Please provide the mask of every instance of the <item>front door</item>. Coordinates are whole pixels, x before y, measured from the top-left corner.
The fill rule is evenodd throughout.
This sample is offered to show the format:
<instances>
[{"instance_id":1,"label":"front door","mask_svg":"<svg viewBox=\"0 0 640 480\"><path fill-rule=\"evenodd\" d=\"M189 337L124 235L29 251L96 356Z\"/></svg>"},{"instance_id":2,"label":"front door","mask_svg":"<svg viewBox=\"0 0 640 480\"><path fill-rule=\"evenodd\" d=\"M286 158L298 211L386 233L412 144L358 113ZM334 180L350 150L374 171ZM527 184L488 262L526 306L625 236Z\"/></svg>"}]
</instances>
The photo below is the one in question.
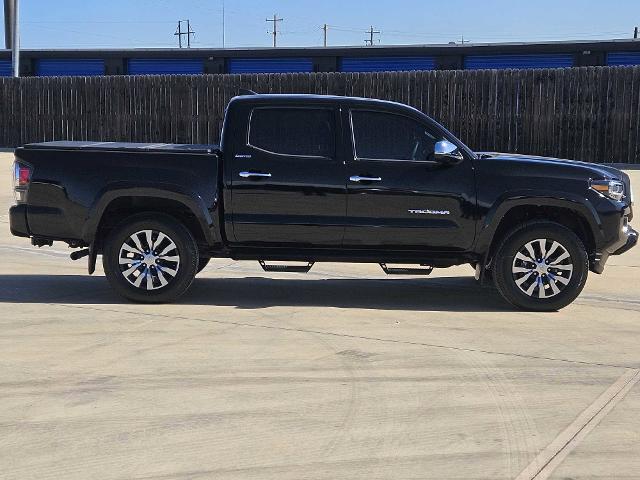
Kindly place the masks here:
<instances>
[{"instance_id":1,"label":"front door","mask_svg":"<svg viewBox=\"0 0 640 480\"><path fill-rule=\"evenodd\" d=\"M246 140L232 154L232 218L235 243L241 245L280 246L284 245L300 247L321 246L340 246L343 238L346 207L346 193L345 166L336 149L339 117L338 109L328 106L309 107L283 106L255 107L250 114Z\"/></svg>"},{"instance_id":2,"label":"front door","mask_svg":"<svg viewBox=\"0 0 640 480\"><path fill-rule=\"evenodd\" d=\"M436 142L443 139L443 133L420 119L399 114L373 110L352 110L348 119L352 127L353 155L347 163L348 176L347 203L348 226L345 232L344 246L380 249L410 249L440 251L465 250L471 247L475 236L474 199L475 183L472 163L468 158L456 165L443 165L434 161L434 147Z\"/></svg>"}]
</instances>

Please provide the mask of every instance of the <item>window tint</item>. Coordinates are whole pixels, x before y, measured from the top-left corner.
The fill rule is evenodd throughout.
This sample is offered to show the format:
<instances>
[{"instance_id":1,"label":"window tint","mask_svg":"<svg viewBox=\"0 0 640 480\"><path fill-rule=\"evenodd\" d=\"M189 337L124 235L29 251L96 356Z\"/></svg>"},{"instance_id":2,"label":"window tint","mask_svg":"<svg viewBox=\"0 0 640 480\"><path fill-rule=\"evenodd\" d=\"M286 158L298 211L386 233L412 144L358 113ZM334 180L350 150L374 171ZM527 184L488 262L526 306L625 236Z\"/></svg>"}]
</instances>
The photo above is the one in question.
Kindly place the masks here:
<instances>
[{"instance_id":1,"label":"window tint","mask_svg":"<svg viewBox=\"0 0 640 480\"><path fill-rule=\"evenodd\" d=\"M366 159L397 160L406 160L423 161L431 159L437 139L424 126L413 120L403 116L385 113L368 111L352 111L353 130L355 143L356 157Z\"/></svg>"},{"instance_id":2,"label":"window tint","mask_svg":"<svg viewBox=\"0 0 640 480\"><path fill-rule=\"evenodd\" d=\"M252 111L249 139L250 145L273 153L306 156L333 157L335 148L334 123L334 114L332 110L322 109L275 108L258 108Z\"/></svg>"}]
</instances>

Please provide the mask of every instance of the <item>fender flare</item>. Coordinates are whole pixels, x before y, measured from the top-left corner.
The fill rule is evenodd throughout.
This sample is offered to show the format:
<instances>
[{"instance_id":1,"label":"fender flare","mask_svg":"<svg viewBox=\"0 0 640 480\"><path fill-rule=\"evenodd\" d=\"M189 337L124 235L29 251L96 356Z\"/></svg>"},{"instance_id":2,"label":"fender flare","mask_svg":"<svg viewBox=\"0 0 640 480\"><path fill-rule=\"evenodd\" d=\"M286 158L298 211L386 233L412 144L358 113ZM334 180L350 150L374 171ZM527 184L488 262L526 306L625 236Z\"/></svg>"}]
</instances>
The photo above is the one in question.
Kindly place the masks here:
<instances>
[{"instance_id":1,"label":"fender flare","mask_svg":"<svg viewBox=\"0 0 640 480\"><path fill-rule=\"evenodd\" d=\"M185 206L196 217L207 242L211 244L215 242L212 227L214 222L211 214L201 197L179 186L171 184L145 184L136 183L135 185L127 183L111 184L107 186L97 194L93 203L89 209L87 217L82 230L82 237L89 245L93 244L95 239L97 230L108 207L114 200L130 197L141 197L167 199L175 201Z\"/></svg>"},{"instance_id":2,"label":"fender flare","mask_svg":"<svg viewBox=\"0 0 640 480\"><path fill-rule=\"evenodd\" d=\"M522 206L534 206L557 207L574 211L586 221L597 244L602 235L602 226L598 215L593 205L584 198L574 194L564 192L538 191L527 190L507 192L497 199L484 217L484 221L480 227L475 247L475 251L489 255L489 250L493 243L495 234L504 216L514 208Z\"/></svg>"}]
</instances>

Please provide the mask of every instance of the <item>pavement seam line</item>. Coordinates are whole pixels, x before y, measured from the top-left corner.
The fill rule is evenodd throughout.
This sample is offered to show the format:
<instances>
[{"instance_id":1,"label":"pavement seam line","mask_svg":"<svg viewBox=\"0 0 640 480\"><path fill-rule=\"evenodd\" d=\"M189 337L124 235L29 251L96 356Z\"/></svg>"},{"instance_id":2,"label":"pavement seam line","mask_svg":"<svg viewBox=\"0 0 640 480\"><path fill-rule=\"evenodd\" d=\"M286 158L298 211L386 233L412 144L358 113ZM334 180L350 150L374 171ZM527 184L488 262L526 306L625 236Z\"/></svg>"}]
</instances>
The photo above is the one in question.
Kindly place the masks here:
<instances>
[{"instance_id":1,"label":"pavement seam line","mask_svg":"<svg viewBox=\"0 0 640 480\"><path fill-rule=\"evenodd\" d=\"M516 480L547 480L553 472L565 459L612 410L640 380L640 370L628 370L590 405L564 430L543 450L530 463L516 478Z\"/></svg>"},{"instance_id":2,"label":"pavement seam line","mask_svg":"<svg viewBox=\"0 0 640 480\"><path fill-rule=\"evenodd\" d=\"M387 343L408 345L472 353L476 353L557 362L581 365L627 369L631 371L636 371L636 366L630 366L595 362L522 354L461 347L449 345L428 343L368 336L327 331L259 324L247 322L238 322L173 315L145 312L135 312L127 310L107 309L86 305L76 305L65 303L47 303L47 305L115 313L124 313L132 315L140 315L171 320L180 320L240 326L250 328L256 328L330 336L344 338L357 339Z\"/></svg>"}]
</instances>

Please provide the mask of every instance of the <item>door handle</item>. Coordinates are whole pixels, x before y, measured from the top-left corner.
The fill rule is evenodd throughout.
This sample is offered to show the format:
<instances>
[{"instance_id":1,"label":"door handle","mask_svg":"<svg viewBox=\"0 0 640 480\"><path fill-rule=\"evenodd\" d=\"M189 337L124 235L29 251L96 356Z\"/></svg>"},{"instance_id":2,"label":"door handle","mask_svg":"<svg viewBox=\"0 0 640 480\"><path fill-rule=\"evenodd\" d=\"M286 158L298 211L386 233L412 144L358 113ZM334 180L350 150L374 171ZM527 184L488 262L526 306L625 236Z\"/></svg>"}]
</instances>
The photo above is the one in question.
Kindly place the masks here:
<instances>
[{"instance_id":1,"label":"door handle","mask_svg":"<svg viewBox=\"0 0 640 480\"><path fill-rule=\"evenodd\" d=\"M240 172L239 175L242 178L268 178L273 177L271 173L250 172Z\"/></svg>"},{"instance_id":2,"label":"door handle","mask_svg":"<svg viewBox=\"0 0 640 480\"><path fill-rule=\"evenodd\" d=\"M376 177L356 176L352 176L348 179L352 182L358 183L361 182L378 182L382 181L382 177Z\"/></svg>"}]
</instances>

